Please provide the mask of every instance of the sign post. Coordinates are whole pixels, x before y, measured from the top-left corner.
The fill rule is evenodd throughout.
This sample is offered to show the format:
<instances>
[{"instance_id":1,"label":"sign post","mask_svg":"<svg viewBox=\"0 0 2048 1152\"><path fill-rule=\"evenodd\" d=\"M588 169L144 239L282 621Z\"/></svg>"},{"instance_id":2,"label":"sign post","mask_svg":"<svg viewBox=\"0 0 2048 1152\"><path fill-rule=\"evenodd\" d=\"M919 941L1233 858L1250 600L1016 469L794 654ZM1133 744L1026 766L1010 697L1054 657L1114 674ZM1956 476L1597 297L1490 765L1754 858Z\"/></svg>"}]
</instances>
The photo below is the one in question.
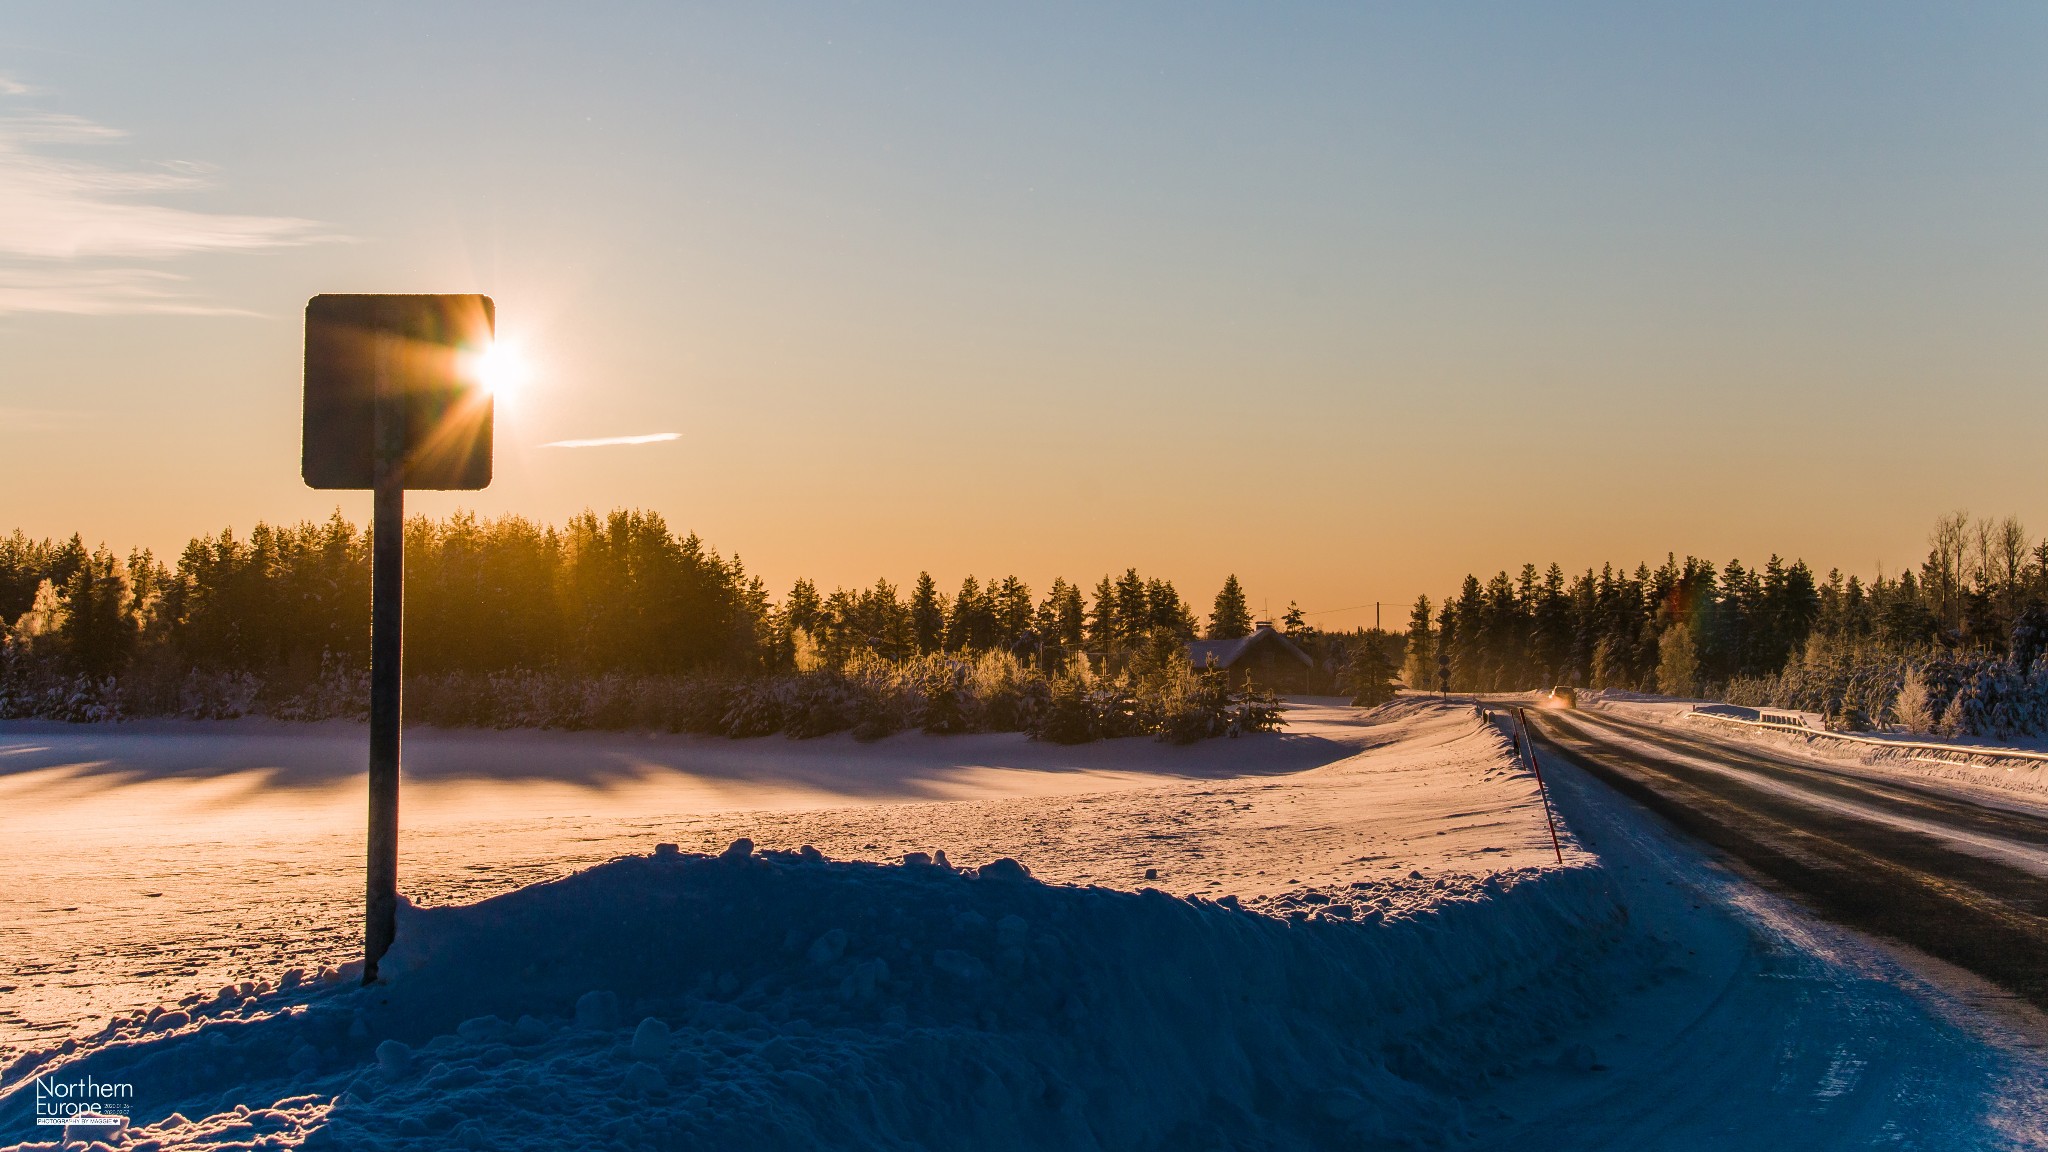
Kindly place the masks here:
<instances>
[{"instance_id":1,"label":"sign post","mask_svg":"<svg viewBox=\"0 0 2048 1152\"><path fill-rule=\"evenodd\" d=\"M494 305L489 297L474 295L320 295L307 304L302 476L315 489L369 489L373 490L367 850L363 981L370 984L396 933L399 775L402 714L404 491L408 488L473 491L487 486L491 477L493 403L477 371L494 335Z\"/></svg>"}]
</instances>

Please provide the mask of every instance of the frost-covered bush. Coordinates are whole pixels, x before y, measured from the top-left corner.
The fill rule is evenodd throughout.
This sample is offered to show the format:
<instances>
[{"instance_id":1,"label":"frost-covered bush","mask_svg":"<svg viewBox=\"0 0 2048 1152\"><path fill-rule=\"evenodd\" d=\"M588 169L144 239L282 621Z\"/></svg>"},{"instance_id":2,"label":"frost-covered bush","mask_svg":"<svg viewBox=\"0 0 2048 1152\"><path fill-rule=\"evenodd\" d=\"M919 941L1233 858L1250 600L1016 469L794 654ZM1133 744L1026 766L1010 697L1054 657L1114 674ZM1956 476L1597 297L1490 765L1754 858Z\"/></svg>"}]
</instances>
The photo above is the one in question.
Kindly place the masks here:
<instances>
[{"instance_id":1,"label":"frost-covered bush","mask_svg":"<svg viewBox=\"0 0 2048 1152\"><path fill-rule=\"evenodd\" d=\"M857 690L835 672L818 671L798 674L789 680L784 694L783 731L792 738L812 738L846 730L855 724L858 713Z\"/></svg>"},{"instance_id":2,"label":"frost-covered bush","mask_svg":"<svg viewBox=\"0 0 2048 1152\"><path fill-rule=\"evenodd\" d=\"M1160 739L1171 743L1184 744L1233 733L1232 694L1223 673L1209 671L1198 673L1191 672L1160 685L1152 701L1154 710L1152 721Z\"/></svg>"},{"instance_id":3,"label":"frost-covered bush","mask_svg":"<svg viewBox=\"0 0 2048 1152\"><path fill-rule=\"evenodd\" d=\"M960 660L934 655L913 662L911 668L911 685L917 701L915 712L916 722L924 732L932 734L954 734L973 730L979 709L972 692L971 668Z\"/></svg>"},{"instance_id":4,"label":"frost-covered bush","mask_svg":"<svg viewBox=\"0 0 2048 1152\"><path fill-rule=\"evenodd\" d=\"M1042 682L1042 678L1029 673L1015 657L1006 652L990 651L980 655L971 666L970 682L972 694L979 707L981 727L991 731L1022 731L1028 728L1033 717L1027 715L1033 704L1028 702L1027 683Z\"/></svg>"},{"instance_id":5,"label":"frost-covered bush","mask_svg":"<svg viewBox=\"0 0 2048 1152\"><path fill-rule=\"evenodd\" d=\"M784 719L783 682L761 678L740 684L734 690L724 720L724 733L734 739L769 735L780 730Z\"/></svg>"},{"instance_id":6,"label":"frost-covered bush","mask_svg":"<svg viewBox=\"0 0 2048 1152\"><path fill-rule=\"evenodd\" d=\"M2029 671L2009 660L1983 656L1944 656L1914 661L1895 652L1832 651L1810 644L1808 653L1776 676L1732 680L1722 697L1730 704L1790 708L1824 713L1837 730L1853 731L1891 726L1909 733L2005 740L2048 734L2048 667L2039 662Z\"/></svg>"},{"instance_id":7,"label":"frost-covered bush","mask_svg":"<svg viewBox=\"0 0 2048 1152\"><path fill-rule=\"evenodd\" d=\"M999 651L970 659L939 653L897 662L863 653L841 667L770 676L590 674L554 669L480 673L450 672L409 677L404 688L407 722L449 728L665 731L744 738L776 734L810 739L849 730L859 740L876 740L913 727L935 734L1020 731L1057 744L1146 735L1179 743L1279 727L1278 702L1229 690L1222 676L1162 661L1112 675L1095 675L1081 659L1057 678ZM136 661L123 677L94 680L65 672L62 663L19 644L0 644L0 717L33 717L88 722L139 716L227 719L253 714L294 721L364 718L368 705L368 669L331 656L310 679L265 681L247 673L184 670L165 662Z\"/></svg>"},{"instance_id":8,"label":"frost-covered bush","mask_svg":"<svg viewBox=\"0 0 2048 1152\"><path fill-rule=\"evenodd\" d=\"M1052 682L1045 708L1031 734L1036 738L1057 744L1071 745L1089 742L1098 738L1096 711L1089 686L1084 679L1073 676L1060 676Z\"/></svg>"},{"instance_id":9,"label":"frost-covered bush","mask_svg":"<svg viewBox=\"0 0 2048 1152\"><path fill-rule=\"evenodd\" d=\"M2048 733L2048 681L2039 671L2027 675L2008 661L1986 661L1975 668L1945 708L1938 729L1945 735L1986 737L2003 740Z\"/></svg>"},{"instance_id":10,"label":"frost-covered bush","mask_svg":"<svg viewBox=\"0 0 2048 1152\"><path fill-rule=\"evenodd\" d=\"M206 672L195 669L188 674L180 688L178 714L185 719L231 719L251 714L262 686L257 678L245 672Z\"/></svg>"},{"instance_id":11,"label":"frost-covered bush","mask_svg":"<svg viewBox=\"0 0 2048 1152\"><path fill-rule=\"evenodd\" d=\"M323 658L319 675L297 691L284 696L268 706L267 712L276 719L299 721L316 721L339 718L360 719L367 716L369 695L369 672L331 654Z\"/></svg>"}]
</instances>

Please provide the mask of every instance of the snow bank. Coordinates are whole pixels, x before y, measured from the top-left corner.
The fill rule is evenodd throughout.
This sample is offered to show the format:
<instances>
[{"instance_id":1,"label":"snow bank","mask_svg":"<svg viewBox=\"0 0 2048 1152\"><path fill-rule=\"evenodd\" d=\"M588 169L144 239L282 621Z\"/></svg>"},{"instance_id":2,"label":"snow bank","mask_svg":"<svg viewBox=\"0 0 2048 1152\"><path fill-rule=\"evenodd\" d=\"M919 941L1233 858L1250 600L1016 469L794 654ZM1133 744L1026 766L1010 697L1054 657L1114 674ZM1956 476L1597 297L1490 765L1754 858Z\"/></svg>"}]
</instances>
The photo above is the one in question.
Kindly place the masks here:
<instances>
[{"instance_id":1,"label":"snow bank","mask_svg":"<svg viewBox=\"0 0 2048 1152\"><path fill-rule=\"evenodd\" d=\"M2039 740L2002 745L1975 739L1965 740L1893 733L1859 733L1849 736L1736 724L1692 712L1693 703L1641 697L1623 700L1610 697L1598 700L1595 706L1617 715L1731 743L1745 743L1775 751L1789 751L1828 763L1874 769L1883 774L2018 795L2038 806L2048 795L2048 764L2031 756L2000 756L2004 752L2042 753Z\"/></svg>"},{"instance_id":2,"label":"snow bank","mask_svg":"<svg viewBox=\"0 0 2048 1152\"><path fill-rule=\"evenodd\" d=\"M828 861L813 850L756 853L744 840L716 857L660 849L468 906L406 910L385 982L367 989L336 981L271 991L239 985L206 1002L115 1024L98 1041L17 1060L0 1091L0 1140L49 1139L30 1119L35 1074L134 1084L134 1126L107 1137L115 1148L738 1148L862 1147L1128 1149L1199 1145L1434 1144L1462 1130L1459 1096L1537 1059L1545 1044L1650 964L1605 873L1590 867L1376 880L1270 898L1261 910L1165 893L1042 885L1009 859L964 871L914 855L899 865Z\"/></svg>"}]
</instances>

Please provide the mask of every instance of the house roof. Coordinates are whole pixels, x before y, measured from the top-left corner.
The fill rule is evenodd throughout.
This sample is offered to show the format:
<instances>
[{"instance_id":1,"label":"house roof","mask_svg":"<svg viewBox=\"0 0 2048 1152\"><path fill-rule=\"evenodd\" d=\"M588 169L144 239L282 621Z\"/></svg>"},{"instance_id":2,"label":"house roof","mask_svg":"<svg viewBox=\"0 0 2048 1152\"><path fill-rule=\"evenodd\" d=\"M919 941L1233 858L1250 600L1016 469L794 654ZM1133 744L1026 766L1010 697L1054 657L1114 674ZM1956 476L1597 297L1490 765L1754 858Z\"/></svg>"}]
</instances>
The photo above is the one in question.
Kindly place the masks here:
<instances>
[{"instance_id":1,"label":"house roof","mask_svg":"<svg viewBox=\"0 0 2048 1152\"><path fill-rule=\"evenodd\" d=\"M1312 665L1313 659L1292 641L1269 625L1262 624L1246 637L1233 639L1199 640L1188 643L1188 653L1192 665L1197 668L1205 667L1213 659L1215 667L1227 669L1260 648L1272 646L1303 665Z\"/></svg>"}]
</instances>

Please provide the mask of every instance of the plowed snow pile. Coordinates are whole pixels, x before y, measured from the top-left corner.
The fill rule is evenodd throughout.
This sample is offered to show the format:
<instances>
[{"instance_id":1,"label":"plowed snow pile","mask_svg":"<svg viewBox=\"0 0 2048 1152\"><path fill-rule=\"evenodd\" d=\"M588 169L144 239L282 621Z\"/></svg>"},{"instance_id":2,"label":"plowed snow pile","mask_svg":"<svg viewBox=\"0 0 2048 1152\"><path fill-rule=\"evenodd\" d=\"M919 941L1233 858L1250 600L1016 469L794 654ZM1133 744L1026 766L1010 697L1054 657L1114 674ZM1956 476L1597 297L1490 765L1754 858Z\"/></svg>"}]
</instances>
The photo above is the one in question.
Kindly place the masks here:
<instances>
[{"instance_id":1,"label":"plowed snow pile","mask_svg":"<svg viewBox=\"0 0 2048 1152\"><path fill-rule=\"evenodd\" d=\"M1403 770L1404 807L1369 772L1378 752L1262 784L1298 793L1300 842L1272 859L1243 857L1242 835L1175 845L1183 892L1225 881L1246 900L1044 883L1007 857L965 870L915 852L899 864L829 860L814 849L757 850L746 840L713 855L663 847L461 907L406 909L384 982L366 989L339 977L235 985L205 999L116 1020L93 1040L25 1056L6 1071L0 1139L54 1138L60 1130L33 1126L35 1080L134 1084L133 1127L95 1135L120 1148L737 1148L903 1147L1104 1149L1437 1143L1462 1131L1459 1096L1554 1053L1556 1036L1657 962L1626 922L1608 875L1591 866L1388 872L1385 859L1416 862L1459 817L1522 849L1545 833L1498 734L1463 711L1408 705L1417 745L1386 752ZM1375 796L1395 812L1375 855L1359 852ZM1255 880L1270 862L1311 884ZM1218 791L1214 780L1175 785L1190 797ZM1430 794L1438 819L1424 822L1417 791Z\"/></svg>"}]
</instances>

